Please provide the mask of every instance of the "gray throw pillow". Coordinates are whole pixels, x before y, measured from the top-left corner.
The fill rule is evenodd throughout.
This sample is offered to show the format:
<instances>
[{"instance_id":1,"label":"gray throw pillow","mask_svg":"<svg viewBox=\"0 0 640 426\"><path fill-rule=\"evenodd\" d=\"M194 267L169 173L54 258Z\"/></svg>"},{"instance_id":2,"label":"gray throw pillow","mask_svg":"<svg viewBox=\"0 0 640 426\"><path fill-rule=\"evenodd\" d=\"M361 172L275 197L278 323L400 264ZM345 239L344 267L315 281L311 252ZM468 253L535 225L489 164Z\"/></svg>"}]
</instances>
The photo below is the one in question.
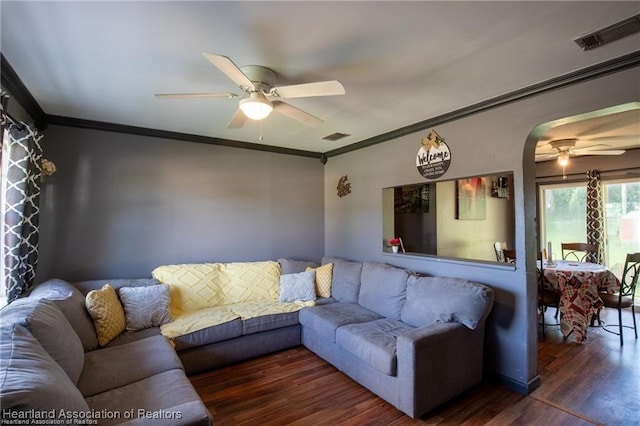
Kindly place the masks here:
<instances>
[{"instance_id":1,"label":"gray throw pillow","mask_svg":"<svg viewBox=\"0 0 640 426\"><path fill-rule=\"evenodd\" d=\"M285 274L280 276L280 293L279 302L310 301L316 300L315 283L315 271L313 270L303 272L294 274Z\"/></svg>"},{"instance_id":2,"label":"gray throw pillow","mask_svg":"<svg viewBox=\"0 0 640 426\"><path fill-rule=\"evenodd\" d=\"M169 308L170 300L169 285L165 284L159 284L141 287L120 287L119 294L125 313L126 325L126 330L131 331L135 331L162 325L173 321Z\"/></svg>"}]
</instances>

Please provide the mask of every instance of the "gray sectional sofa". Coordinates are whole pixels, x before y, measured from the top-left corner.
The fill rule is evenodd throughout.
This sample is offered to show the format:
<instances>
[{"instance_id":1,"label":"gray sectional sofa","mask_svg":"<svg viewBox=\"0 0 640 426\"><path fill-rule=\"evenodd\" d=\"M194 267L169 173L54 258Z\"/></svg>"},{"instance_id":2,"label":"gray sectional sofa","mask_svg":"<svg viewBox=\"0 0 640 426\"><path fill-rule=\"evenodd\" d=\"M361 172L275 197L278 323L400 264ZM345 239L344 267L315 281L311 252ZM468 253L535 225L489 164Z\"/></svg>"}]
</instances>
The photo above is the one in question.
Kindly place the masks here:
<instances>
[{"instance_id":1,"label":"gray sectional sofa","mask_svg":"<svg viewBox=\"0 0 640 426\"><path fill-rule=\"evenodd\" d=\"M354 262L342 259L325 257L321 264L333 263L331 298L317 299L316 306L303 308L299 311L234 320L176 338L170 343L157 327L123 333L105 347L98 347L92 322L84 307L84 295L108 282L115 288L159 284L154 279L85 281L72 285L61 280L50 280L36 287L27 298L13 303L1 311L3 365L0 370L4 377L0 398L3 408L46 410L63 408L68 412L121 413L119 419L99 419L98 425L128 422L132 424L211 424L211 417L185 375L207 370L302 344L358 382L412 417L418 417L482 380L485 321L493 305L493 292L489 287L460 279L419 276L403 269L376 262ZM314 263L279 258L283 275L301 272ZM166 418L123 418L139 411L148 417L155 414ZM36 365L40 375L30 372Z\"/></svg>"}]
</instances>

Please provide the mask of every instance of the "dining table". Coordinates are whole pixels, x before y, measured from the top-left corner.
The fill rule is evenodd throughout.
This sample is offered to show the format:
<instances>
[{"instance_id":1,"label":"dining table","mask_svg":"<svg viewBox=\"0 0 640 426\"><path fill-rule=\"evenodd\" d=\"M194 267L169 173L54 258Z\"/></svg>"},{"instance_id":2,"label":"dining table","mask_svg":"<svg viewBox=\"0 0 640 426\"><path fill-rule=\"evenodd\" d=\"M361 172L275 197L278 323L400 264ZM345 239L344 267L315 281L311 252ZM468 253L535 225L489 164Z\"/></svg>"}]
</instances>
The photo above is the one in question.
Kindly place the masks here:
<instances>
[{"instance_id":1,"label":"dining table","mask_svg":"<svg viewBox=\"0 0 640 426\"><path fill-rule=\"evenodd\" d=\"M549 262L546 260L542 262L542 271L544 278L544 288L558 292L560 296L559 308L560 312L560 327L565 339L571 337L576 343L585 343L587 336L587 332L592 316L602 307L603 303L598 293L603 292L614 294L620 289L621 283L614 273L604 265L595 263L560 260ZM537 264L540 268L540 260Z\"/></svg>"}]
</instances>

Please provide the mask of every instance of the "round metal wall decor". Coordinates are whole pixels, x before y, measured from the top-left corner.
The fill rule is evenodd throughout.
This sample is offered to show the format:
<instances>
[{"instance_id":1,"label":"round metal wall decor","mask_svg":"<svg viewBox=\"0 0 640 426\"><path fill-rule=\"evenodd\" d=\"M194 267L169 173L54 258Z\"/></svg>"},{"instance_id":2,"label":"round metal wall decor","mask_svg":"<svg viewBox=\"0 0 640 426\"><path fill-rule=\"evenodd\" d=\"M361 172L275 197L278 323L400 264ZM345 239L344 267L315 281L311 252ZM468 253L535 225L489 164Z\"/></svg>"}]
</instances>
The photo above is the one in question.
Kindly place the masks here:
<instances>
[{"instance_id":1,"label":"round metal wall decor","mask_svg":"<svg viewBox=\"0 0 640 426\"><path fill-rule=\"evenodd\" d=\"M416 159L416 166L419 172L424 178L431 179L435 179L440 177L445 174L449 167L451 162L451 153L449 148L442 137L440 137L436 131L432 129L426 137L422 138L422 145L419 150Z\"/></svg>"}]
</instances>

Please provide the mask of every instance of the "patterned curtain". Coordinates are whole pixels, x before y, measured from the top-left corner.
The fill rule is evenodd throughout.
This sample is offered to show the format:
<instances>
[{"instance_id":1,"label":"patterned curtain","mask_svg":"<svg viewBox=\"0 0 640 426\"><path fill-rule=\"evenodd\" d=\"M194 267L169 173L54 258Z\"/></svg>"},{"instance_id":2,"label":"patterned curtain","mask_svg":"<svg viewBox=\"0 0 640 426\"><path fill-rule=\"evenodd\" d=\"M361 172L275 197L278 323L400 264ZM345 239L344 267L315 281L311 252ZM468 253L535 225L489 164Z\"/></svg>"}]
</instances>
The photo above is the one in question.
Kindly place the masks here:
<instances>
[{"instance_id":1,"label":"patterned curtain","mask_svg":"<svg viewBox=\"0 0 640 426\"><path fill-rule=\"evenodd\" d=\"M596 258L590 255L585 259L590 262L604 264L605 242L604 209L604 202L602 194L602 188L599 171L595 170L590 170L586 173L588 178L587 187L586 226L587 230L587 243L592 244L599 244L599 249Z\"/></svg>"},{"instance_id":2,"label":"patterned curtain","mask_svg":"<svg viewBox=\"0 0 640 426\"><path fill-rule=\"evenodd\" d=\"M26 125L7 124L3 135L4 151L6 156L4 164L7 169L3 171L2 189L4 196L2 208L3 220L2 238L4 259L2 274L7 297L9 303L27 291L33 283L38 258L39 220L39 205L42 151L40 141L43 137Z\"/></svg>"}]
</instances>

